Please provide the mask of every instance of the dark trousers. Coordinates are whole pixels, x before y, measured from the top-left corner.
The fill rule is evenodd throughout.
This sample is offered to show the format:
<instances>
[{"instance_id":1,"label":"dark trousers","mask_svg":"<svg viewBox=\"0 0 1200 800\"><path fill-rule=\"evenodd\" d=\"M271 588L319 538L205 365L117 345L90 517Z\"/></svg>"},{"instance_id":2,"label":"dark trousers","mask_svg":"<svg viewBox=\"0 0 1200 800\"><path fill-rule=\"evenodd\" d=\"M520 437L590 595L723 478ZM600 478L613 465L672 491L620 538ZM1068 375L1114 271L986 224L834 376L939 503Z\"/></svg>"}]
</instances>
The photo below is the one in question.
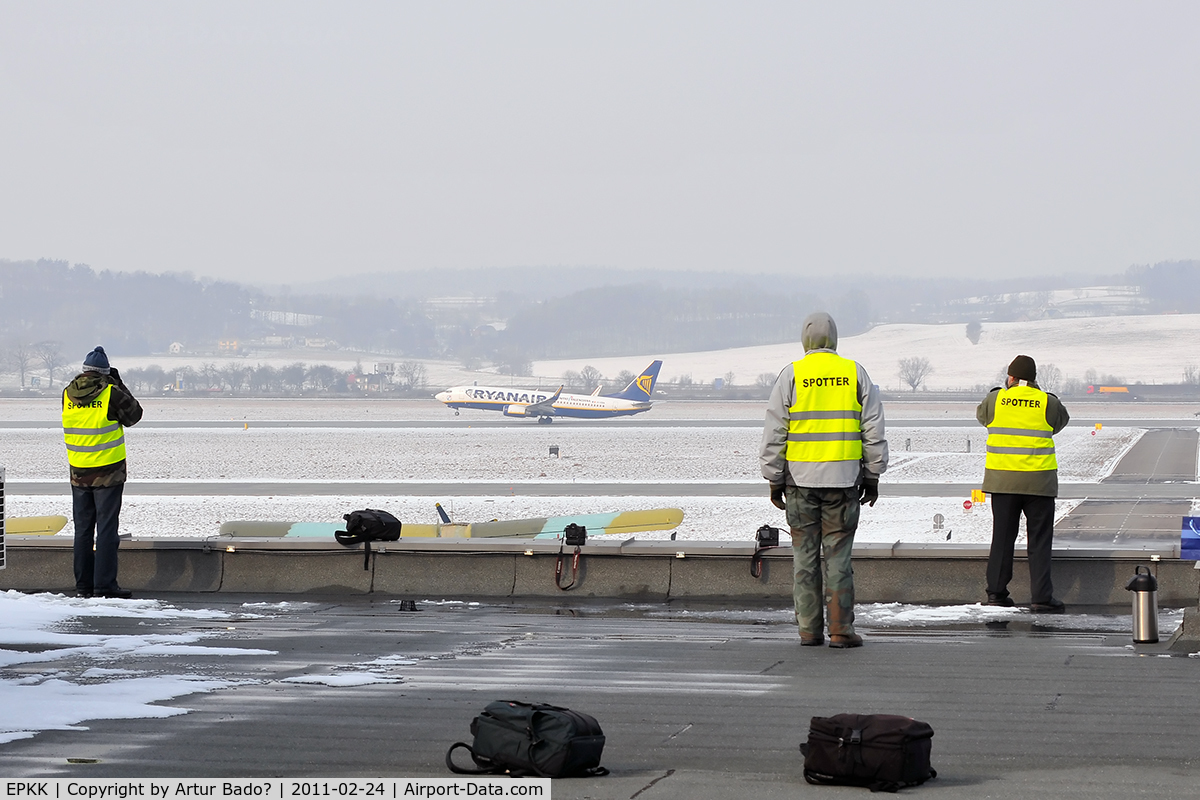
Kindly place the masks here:
<instances>
[{"instance_id":1,"label":"dark trousers","mask_svg":"<svg viewBox=\"0 0 1200 800\"><path fill-rule=\"evenodd\" d=\"M119 519L124 484L104 487L72 487L75 532L74 545L74 572L77 591L99 593L117 590L119 531Z\"/></svg>"},{"instance_id":2,"label":"dark trousers","mask_svg":"<svg viewBox=\"0 0 1200 800\"><path fill-rule=\"evenodd\" d=\"M1032 603L1046 603L1052 599L1051 561L1055 498L1043 496L1012 494L990 494L993 518L993 533L987 570L987 593L1003 596L1008 596L1008 583L1012 579L1015 541L1018 535L1021 514L1025 514L1028 538L1027 550L1030 579L1031 599Z\"/></svg>"}]
</instances>

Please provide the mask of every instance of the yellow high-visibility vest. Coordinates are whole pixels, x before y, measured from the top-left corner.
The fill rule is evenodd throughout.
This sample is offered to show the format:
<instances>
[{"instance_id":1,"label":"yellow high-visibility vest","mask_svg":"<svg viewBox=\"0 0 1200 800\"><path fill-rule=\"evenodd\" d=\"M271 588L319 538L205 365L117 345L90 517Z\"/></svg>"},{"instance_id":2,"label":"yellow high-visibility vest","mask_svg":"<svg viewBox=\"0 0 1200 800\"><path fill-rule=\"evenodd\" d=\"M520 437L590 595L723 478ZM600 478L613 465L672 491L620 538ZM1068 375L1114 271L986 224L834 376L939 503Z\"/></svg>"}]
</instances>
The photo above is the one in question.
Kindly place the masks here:
<instances>
[{"instance_id":1,"label":"yellow high-visibility vest","mask_svg":"<svg viewBox=\"0 0 1200 800\"><path fill-rule=\"evenodd\" d=\"M789 411L786 459L793 462L817 462L858 461L862 459L861 406L858 395L856 362L830 352L812 352L793 364L795 379L795 400Z\"/></svg>"},{"instance_id":2,"label":"yellow high-visibility vest","mask_svg":"<svg viewBox=\"0 0 1200 800\"><path fill-rule=\"evenodd\" d=\"M125 438L122 425L109 419L108 415L112 386L105 387L95 399L84 405L75 405L64 391L62 408L63 430L69 464L77 468L91 468L114 464L126 458Z\"/></svg>"},{"instance_id":3,"label":"yellow high-visibility vest","mask_svg":"<svg viewBox=\"0 0 1200 800\"><path fill-rule=\"evenodd\" d=\"M1051 426L1046 419L1048 396L1046 392L1029 386L1017 385L1000 391L996 400L993 420L988 426L985 467L989 469L1023 472L1056 471L1057 464Z\"/></svg>"}]
</instances>

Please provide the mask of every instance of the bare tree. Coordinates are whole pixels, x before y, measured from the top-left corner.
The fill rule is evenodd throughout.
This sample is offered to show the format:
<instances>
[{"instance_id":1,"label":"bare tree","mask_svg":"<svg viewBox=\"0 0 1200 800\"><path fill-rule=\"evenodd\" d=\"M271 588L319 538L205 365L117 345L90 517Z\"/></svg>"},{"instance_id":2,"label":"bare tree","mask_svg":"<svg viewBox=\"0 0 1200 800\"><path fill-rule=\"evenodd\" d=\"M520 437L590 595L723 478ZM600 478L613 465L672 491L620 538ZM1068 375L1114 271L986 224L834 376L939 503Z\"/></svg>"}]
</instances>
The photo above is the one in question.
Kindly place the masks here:
<instances>
[{"instance_id":1,"label":"bare tree","mask_svg":"<svg viewBox=\"0 0 1200 800\"><path fill-rule=\"evenodd\" d=\"M928 358L924 357L913 356L899 360L899 376L903 382L907 383L914 392L934 370Z\"/></svg>"},{"instance_id":2,"label":"bare tree","mask_svg":"<svg viewBox=\"0 0 1200 800\"><path fill-rule=\"evenodd\" d=\"M395 380L398 388L404 391L413 391L421 389L426 385L427 373L425 366L419 361L406 361L397 364L395 372Z\"/></svg>"},{"instance_id":3,"label":"bare tree","mask_svg":"<svg viewBox=\"0 0 1200 800\"><path fill-rule=\"evenodd\" d=\"M26 377L36 358L33 345L22 339L13 339L7 349L7 359L9 367L19 377L21 389L25 388Z\"/></svg>"},{"instance_id":4,"label":"bare tree","mask_svg":"<svg viewBox=\"0 0 1200 800\"><path fill-rule=\"evenodd\" d=\"M304 362L296 362L280 369L279 375L283 385L289 387L294 391L298 393L303 389L307 368Z\"/></svg>"},{"instance_id":5,"label":"bare tree","mask_svg":"<svg viewBox=\"0 0 1200 800\"><path fill-rule=\"evenodd\" d=\"M582 389L583 384L579 371L567 370L561 376L562 383L565 388L572 392Z\"/></svg>"},{"instance_id":6,"label":"bare tree","mask_svg":"<svg viewBox=\"0 0 1200 800\"><path fill-rule=\"evenodd\" d=\"M1183 382L1187 384L1200 384L1200 369L1195 365L1188 365L1184 367L1183 374Z\"/></svg>"},{"instance_id":7,"label":"bare tree","mask_svg":"<svg viewBox=\"0 0 1200 800\"><path fill-rule=\"evenodd\" d=\"M242 365L234 362L227 362L218 372L218 377L222 386L227 385L231 392L238 393L246 382L248 369Z\"/></svg>"},{"instance_id":8,"label":"bare tree","mask_svg":"<svg viewBox=\"0 0 1200 800\"><path fill-rule=\"evenodd\" d=\"M251 371L251 389L255 391L270 392L278 389L282 389L282 380L279 376L279 371L272 366L259 364Z\"/></svg>"},{"instance_id":9,"label":"bare tree","mask_svg":"<svg viewBox=\"0 0 1200 800\"><path fill-rule=\"evenodd\" d=\"M169 379L172 383L174 379L173 373L170 377L161 367L155 364L150 364L143 372L148 389L155 392L162 391Z\"/></svg>"},{"instance_id":10,"label":"bare tree","mask_svg":"<svg viewBox=\"0 0 1200 800\"><path fill-rule=\"evenodd\" d=\"M755 380L755 387L765 389L773 387L778 375L767 372L765 373L760 373Z\"/></svg>"},{"instance_id":11,"label":"bare tree","mask_svg":"<svg viewBox=\"0 0 1200 800\"><path fill-rule=\"evenodd\" d=\"M333 367L326 364L317 364L309 368L305 376L305 378L311 387L320 390L327 390L333 387L339 377L345 375Z\"/></svg>"},{"instance_id":12,"label":"bare tree","mask_svg":"<svg viewBox=\"0 0 1200 800\"><path fill-rule=\"evenodd\" d=\"M1041 365L1037 370L1037 384L1042 390L1052 393L1058 393L1062 387L1063 381L1062 371L1055 365L1050 363Z\"/></svg>"},{"instance_id":13,"label":"bare tree","mask_svg":"<svg viewBox=\"0 0 1200 800\"><path fill-rule=\"evenodd\" d=\"M59 368L65 366L66 361L61 352L61 343L54 341L44 341L33 346L36 357L47 371L48 385L52 387L54 383L54 372Z\"/></svg>"},{"instance_id":14,"label":"bare tree","mask_svg":"<svg viewBox=\"0 0 1200 800\"><path fill-rule=\"evenodd\" d=\"M592 365L587 365L579 371L579 376L581 387L584 391L593 390L602 383L603 379L602 373Z\"/></svg>"},{"instance_id":15,"label":"bare tree","mask_svg":"<svg viewBox=\"0 0 1200 800\"><path fill-rule=\"evenodd\" d=\"M622 390L631 383L632 383L637 376L628 370L622 370L612 380L612 384L617 391Z\"/></svg>"},{"instance_id":16,"label":"bare tree","mask_svg":"<svg viewBox=\"0 0 1200 800\"><path fill-rule=\"evenodd\" d=\"M731 370L724 375L724 384L726 388L730 387L734 385L735 375Z\"/></svg>"},{"instance_id":17,"label":"bare tree","mask_svg":"<svg viewBox=\"0 0 1200 800\"><path fill-rule=\"evenodd\" d=\"M205 362L200 365L199 374L201 379L205 385L205 389L219 388L218 383L218 370L214 362Z\"/></svg>"}]
</instances>

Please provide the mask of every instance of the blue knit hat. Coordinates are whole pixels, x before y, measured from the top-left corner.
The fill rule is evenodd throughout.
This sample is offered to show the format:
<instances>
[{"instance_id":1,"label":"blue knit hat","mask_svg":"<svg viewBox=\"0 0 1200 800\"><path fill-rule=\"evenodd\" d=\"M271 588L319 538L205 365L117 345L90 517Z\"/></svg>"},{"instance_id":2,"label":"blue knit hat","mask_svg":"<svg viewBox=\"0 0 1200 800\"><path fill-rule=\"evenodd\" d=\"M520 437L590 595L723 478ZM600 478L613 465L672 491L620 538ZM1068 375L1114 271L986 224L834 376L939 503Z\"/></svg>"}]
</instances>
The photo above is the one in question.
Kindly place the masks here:
<instances>
[{"instance_id":1,"label":"blue knit hat","mask_svg":"<svg viewBox=\"0 0 1200 800\"><path fill-rule=\"evenodd\" d=\"M94 371L106 375L110 374L110 367L108 358L102 346L97 346L94 350L88 353L83 362L83 371Z\"/></svg>"}]
</instances>

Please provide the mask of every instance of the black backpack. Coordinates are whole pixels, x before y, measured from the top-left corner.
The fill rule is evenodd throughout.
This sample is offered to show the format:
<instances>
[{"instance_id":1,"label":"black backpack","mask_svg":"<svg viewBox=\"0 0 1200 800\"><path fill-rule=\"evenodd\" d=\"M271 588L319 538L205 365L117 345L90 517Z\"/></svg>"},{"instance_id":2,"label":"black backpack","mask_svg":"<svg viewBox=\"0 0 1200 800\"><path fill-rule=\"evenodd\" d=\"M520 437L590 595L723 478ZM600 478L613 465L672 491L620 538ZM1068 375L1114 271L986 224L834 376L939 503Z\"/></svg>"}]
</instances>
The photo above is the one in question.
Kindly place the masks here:
<instances>
[{"instance_id":1,"label":"black backpack","mask_svg":"<svg viewBox=\"0 0 1200 800\"><path fill-rule=\"evenodd\" d=\"M370 542L375 541L398 541L401 537L402 523L387 511L375 509L366 509L348 513L343 517L346 522L346 531L334 531L335 540L346 547L364 542L364 570L369 569L370 553Z\"/></svg>"},{"instance_id":2,"label":"black backpack","mask_svg":"<svg viewBox=\"0 0 1200 800\"><path fill-rule=\"evenodd\" d=\"M935 732L928 724L904 716L840 714L830 717L812 717L807 742L799 748L805 756L804 777L810 784L833 784L865 786L874 791L896 792L901 787L920 785L937 774L930 764L931 740Z\"/></svg>"},{"instance_id":3,"label":"black backpack","mask_svg":"<svg viewBox=\"0 0 1200 800\"><path fill-rule=\"evenodd\" d=\"M518 777L531 775L552 778L607 775L609 771L599 764L606 739L596 719L589 715L553 705L524 703L512 701L496 701L487 705L484 711L473 719L470 726L474 744L458 742L451 746L446 755L446 764L451 771L460 774L508 773ZM459 767L453 763L452 756L457 748L467 749L476 765L475 769Z\"/></svg>"}]
</instances>

